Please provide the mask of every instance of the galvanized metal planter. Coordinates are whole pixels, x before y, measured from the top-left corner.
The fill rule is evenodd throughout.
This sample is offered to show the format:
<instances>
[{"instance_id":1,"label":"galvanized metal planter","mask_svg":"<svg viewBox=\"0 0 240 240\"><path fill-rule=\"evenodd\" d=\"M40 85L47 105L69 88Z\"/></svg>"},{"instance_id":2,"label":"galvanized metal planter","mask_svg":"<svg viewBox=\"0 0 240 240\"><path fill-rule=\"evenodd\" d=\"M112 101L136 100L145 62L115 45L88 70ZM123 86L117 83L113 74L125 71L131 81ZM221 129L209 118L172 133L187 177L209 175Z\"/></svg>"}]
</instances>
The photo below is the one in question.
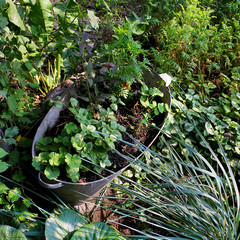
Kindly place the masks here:
<instances>
[{"instance_id":1,"label":"galvanized metal planter","mask_svg":"<svg viewBox=\"0 0 240 240\"><path fill-rule=\"evenodd\" d=\"M82 203L90 199L95 196L105 187L126 169L131 165L127 165L127 166L115 173L110 174L108 177L98 180L90 182L84 183L76 183L63 181L58 179L52 180L47 179L41 171L38 176L40 185L45 188L50 189L60 197L64 201L73 205L77 205ZM53 128L57 121L60 113L63 109L57 108L53 106L49 111L43 120L38 129L35 135L32 147L32 157L36 156L35 155L35 145L39 138L44 137L47 130ZM163 80L156 72L144 70L143 78L146 83L149 87L159 86ZM165 94L161 101L168 104L170 109L171 105L171 96L169 88L164 84L159 89ZM65 103L63 104L66 105L72 95L73 96L75 94L72 85L69 86L69 91L64 93L61 100ZM166 112L160 127L159 125L159 131L149 145L150 146L156 140L165 124L165 119L168 119L169 112Z\"/></svg>"}]
</instances>

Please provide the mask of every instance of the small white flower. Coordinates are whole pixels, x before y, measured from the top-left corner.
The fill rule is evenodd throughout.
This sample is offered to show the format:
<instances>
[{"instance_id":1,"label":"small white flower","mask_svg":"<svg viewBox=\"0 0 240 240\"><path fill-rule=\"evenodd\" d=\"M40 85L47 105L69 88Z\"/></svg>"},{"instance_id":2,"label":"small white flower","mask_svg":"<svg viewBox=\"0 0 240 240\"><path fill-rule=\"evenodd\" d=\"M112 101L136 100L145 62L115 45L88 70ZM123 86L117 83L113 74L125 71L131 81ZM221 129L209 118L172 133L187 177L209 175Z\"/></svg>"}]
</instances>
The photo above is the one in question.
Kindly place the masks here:
<instances>
[{"instance_id":1,"label":"small white flower","mask_svg":"<svg viewBox=\"0 0 240 240\"><path fill-rule=\"evenodd\" d=\"M165 82L165 86L167 87L171 84L172 78L171 76L166 73L162 73L164 74L159 74L159 75Z\"/></svg>"}]
</instances>

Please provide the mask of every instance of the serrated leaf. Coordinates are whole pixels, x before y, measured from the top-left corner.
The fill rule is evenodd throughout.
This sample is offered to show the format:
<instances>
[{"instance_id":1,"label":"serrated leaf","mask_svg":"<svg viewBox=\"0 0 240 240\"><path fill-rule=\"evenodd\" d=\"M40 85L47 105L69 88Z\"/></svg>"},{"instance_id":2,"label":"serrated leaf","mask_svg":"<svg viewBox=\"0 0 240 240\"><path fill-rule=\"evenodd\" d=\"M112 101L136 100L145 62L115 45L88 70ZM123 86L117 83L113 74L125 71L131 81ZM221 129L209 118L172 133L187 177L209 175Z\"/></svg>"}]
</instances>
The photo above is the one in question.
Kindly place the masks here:
<instances>
[{"instance_id":1,"label":"serrated leaf","mask_svg":"<svg viewBox=\"0 0 240 240\"><path fill-rule=\"evenodd\" d=\"M10 95L7 99L8 106L10 110L12 113L16 113L17 109L17 103L15 98L14 95Z\"/></svg>"},{"instance_id":2,"label":"serrated leaf","mask_svg":"<svg viewBox=\"0 0 240 240\"><path fill-rule=\"evenodd\" d=\"M37 142L35 146L36 150L45 151L53 150L52 149L52 148L50 144L54 141L53 140L51 137L43 137L45 138L40 138L38 142Z\"/></svg>"},{"instance_id":3,"label":"serrated leaf","mask_svg":"<svg viewBox=\"0 0 240 240\"><path fill-rule=\"evenodd\" d=\"M8 138L16 137L19 131L18 127L16 126L8 128L5 130L5 137Z\"/></svg>"}]
</instances>

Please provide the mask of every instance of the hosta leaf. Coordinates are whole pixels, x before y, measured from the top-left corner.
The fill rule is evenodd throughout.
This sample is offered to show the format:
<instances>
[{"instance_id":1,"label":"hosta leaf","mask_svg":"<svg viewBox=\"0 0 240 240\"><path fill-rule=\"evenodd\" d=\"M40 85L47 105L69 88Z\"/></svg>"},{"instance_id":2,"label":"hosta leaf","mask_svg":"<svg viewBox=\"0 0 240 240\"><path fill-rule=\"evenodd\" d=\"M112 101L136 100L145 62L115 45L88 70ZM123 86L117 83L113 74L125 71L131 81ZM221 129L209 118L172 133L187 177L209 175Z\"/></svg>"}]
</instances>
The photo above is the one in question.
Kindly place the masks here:
<instances>
[{"instance_id":1,"label":"hosta leaf","mask_svg":"<svg viewBox=\"0 0 240 240\"><path fill-rule=\"evenodd\" d=\"M20 231L16 229L13 227L5 225L1 225L0 228L0 233L1 239L16 239L27 240L26 236Z\"/></svg>"},{"instance_id":2,"label":"hosta leaf","mask_svg":"<svg viewBox=\"0 0 240 240\"><path fill-rule=\"evenodd\" d=\"M52 217L47 219L45 227L45 234L46 240L60 240L65 239L65 237L81 227L87 223L83 217L75 211L70 209L67 209L63 211L59 217Z\"/></svg>"},{"instance_id":3,"label":"hosta leaf","mask_svg":"<svg viewBox=\"0 0 240 240\"><path fill-rule=\"evenodd\" d=\"M77 230L72 237L71 240L80 240L78 239L85 240L118 240L125 239L125 238L121 236L119 232L105 223L101 222L97 222L93 223L87 224Z\"/></svg>"}]
</instances>

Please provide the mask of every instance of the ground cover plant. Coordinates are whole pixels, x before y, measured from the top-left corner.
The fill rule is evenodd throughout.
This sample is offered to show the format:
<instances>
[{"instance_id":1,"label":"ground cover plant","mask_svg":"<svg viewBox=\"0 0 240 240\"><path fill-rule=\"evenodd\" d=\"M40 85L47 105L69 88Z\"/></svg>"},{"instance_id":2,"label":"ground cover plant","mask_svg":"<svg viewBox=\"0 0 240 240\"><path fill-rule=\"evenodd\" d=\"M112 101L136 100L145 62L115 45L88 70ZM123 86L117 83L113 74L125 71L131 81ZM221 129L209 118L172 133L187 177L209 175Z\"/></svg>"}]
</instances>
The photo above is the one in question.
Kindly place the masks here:
<instances>
[{"instance_id":1,"label":"ground cover plant","mask_svg":"<svg viewBox=\"0 0 240 240\"><path fill-rule=\"evenodd\" d=\"M5 135L0 140L9 144L11 148L10 154L0 147L1 196L1 224L8 225L20 230L28 237L44 237L44 223L58 203L49 199L49 194L41 189L40 199L46 199L47 205L41 205L36 194L38 186L34 170L31 166L31 144L38 122L50 106L40 104L56 85L70 77L75 81L79 80L79 73L86 72L91 77L86 77L83 84L86 88L95 85L91 78L93 64L96 58L103 56L106 71L115 66L117 70L117 84L111 84L121 97L127 96L135 76L140 73L140 66L136 62L151 65L160 73L169 73L172 77L173 106L169 124L165 126L166 140L161 138L154 148L146 153L145 157L135 164L135 170L130 169L124 173L122 178L116 179L116 187L124 203L121 209L113 204L114 211L119 214L118 220L106 220L116 225L125 224L119 219L130 218L145 225L143 229L133 229L135 239L163 239L168 234L168 239L238 239L239 203L237 185L239 185L239 157L240 153L239 122L240 97L239 92L239 31L239 1L207 1L203 0L175 1L120 1L116 0L102 1L19 1L7 0L0 3L0 76L0 128ZM23 236L10 227L3 226L0 231L10 231L14 234ZM153 103L152 114L162 110ZM99 96L97 89L93 94L86 97L90 99ZM109 70L109 79L114 74ZM203 134L196 134L196 126L199 131ZM159 187L159 192L155 192L156 187Z\"/></svg>"}]
</instances>

